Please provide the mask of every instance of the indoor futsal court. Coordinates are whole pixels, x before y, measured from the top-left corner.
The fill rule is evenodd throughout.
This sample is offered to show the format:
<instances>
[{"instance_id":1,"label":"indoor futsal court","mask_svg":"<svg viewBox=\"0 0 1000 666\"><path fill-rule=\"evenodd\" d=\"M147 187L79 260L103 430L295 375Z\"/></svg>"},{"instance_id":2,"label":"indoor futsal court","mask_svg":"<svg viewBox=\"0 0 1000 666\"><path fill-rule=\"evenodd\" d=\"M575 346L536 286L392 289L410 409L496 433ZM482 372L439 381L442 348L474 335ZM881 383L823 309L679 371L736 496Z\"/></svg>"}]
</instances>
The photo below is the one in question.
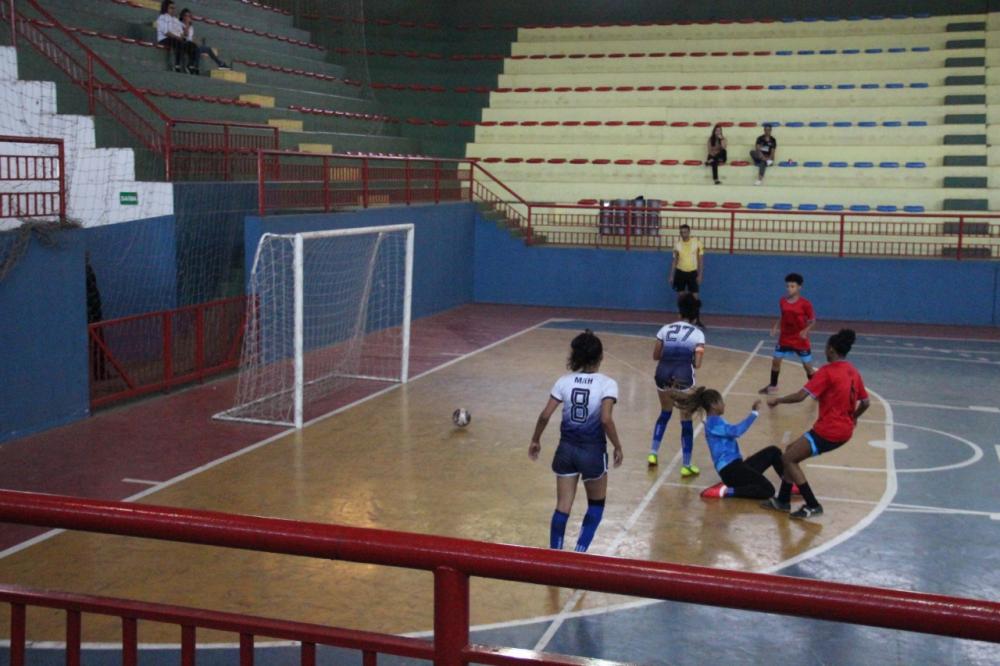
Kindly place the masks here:
<instances>
[{"instance_id":1,"label":"indoor futsal court","mask_svg":"<svg viewBox=\"0 0 1000 666\"><path fill-rule=\"evenodd\" d=\"M973 596L1000 585L991 558L998 519L991 483L1000 452L993 441L1000 407L992 390L1000 374L1000 341L917 337L874 324L851 352L875 398L851 444L805 467L828 513L819 521L790 521L747 500L710 501L699 498L700 490L717 481L699 431L693 459L703 470L699 478L680 479L677 424L667 430L659 468L646 469L649 428L657 409L650 352L659 324L649 315L494 306L467 306L414 323L414 375L408 384L355 399L326 414L310 414L302 431L209 421L211 409L227 403L235 382L227 379L98 417L33 444L26 478L47 473L56 491L74 479L81 494L98 485L145 503L400 530L543 547L554 494L547 459L555 445L553 432L543 438L543 458L533 464L526 455L528 436L553 378L562 374L569 340L587 326L606 344L602 370L620 383L616 420L626 453L624 466L609 473L608 510L590 552L629 557ZM271 616L400 634L426 635L432 623L430 577L419 572L80 533L46 533L5 527L0 576L19 584ZM473 640L642 663L697 663L730 657L735 648L751 663L771 656L771 641L805 641L821 663L995 663L995 647L984 643L536 586L474 581L472 591ZM724 392L732 419L748 410L769 367L767 332L747 322L730 328L713 322L700 382ZM786 443L809 426L816 407L805 403L767 412L740 443L747 454L771 443ZM78 438L103 438L128 433L129 451L108 452L108 464L79 476L72 458L42 455ZM31 610L31 663L60 663L64 626L61 614ZM85 663L115 663L117 623L90 617L84 624ZM140 629L141 663L175 663L177 628L146 623ZM200 635L199 663L235 663L233 636L209 631ZM258 643L258 663L292 663L295 653L288 645ZM448 417L456 404L472 413L471 425L458 429ZM801 368L786 363L781 390L801 384ZM723 625L736 641L721 651L713 638ZM357 655L319 650L332 663L353 663ZM17 489L19 481L5 463L4 486ZM2 451L9 462L27 451L15 445ZM571 537L581 512L578 501L567 537ZM192 429L203 433L195 449L188 440Z\"/></svg>"}]
</instances>

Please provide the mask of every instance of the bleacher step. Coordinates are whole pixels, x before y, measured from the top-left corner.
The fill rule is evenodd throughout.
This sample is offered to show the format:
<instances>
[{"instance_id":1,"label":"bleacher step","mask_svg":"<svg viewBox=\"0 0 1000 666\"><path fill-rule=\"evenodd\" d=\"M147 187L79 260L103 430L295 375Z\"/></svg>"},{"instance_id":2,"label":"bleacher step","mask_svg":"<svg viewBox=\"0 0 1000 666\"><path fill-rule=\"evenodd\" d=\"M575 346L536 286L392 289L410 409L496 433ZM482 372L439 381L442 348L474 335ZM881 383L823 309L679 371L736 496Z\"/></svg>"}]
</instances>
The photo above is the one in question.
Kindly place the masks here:
<instances>
[{"instance_id":1,"label":"bleacher step","mask_svg":"<svg viewBox=\"0 0 1000 666\"><path fill-rule=\"evenodd\" d=\"M945 31L950 33L953 32L981 32L986 31L987 27L986 22L982 21L980 22L969 22L951 23L947 25Z\"/></svg>"},{"instance_id":2,"label":"bleacher step","mask_svg":"<svg viewBox=\"0 0 1000 666\"><path fill-rule=\"evenodd\" d=\"M239 96L240 101L256 104L261 107L266 108L275 108L275 99L273 96L269 96L252 94L244 94Z\"/></svg>"},{"instance_id":3,"label":"bleacher step","mask_svg":"<svg viewBox=\"0 0 1000 666\"><path fill-rule=\"evenodd\" d=\"M971 199L967 198L959 199L944 199L943 210L950 211L988 211L989 207L989 199Z\"/></svg>"},{"instance_id":4,"label":"bleacher step","mask_svg":"<svg viewBox=\"0 0 1000 666\"><path fill-rule=\"evenodd\" d=\"M987 145L987 136L984 134L952 134L943 137L943 145Z\"/></svg>"},{"instance_id":5,"label":"bleacher step","mask_svg":"<svg viewBox=\"0 0 1000 666\"><path fill-rule=\"evenodd\" d=\"M272 127L276 127L283 131L298 132L304 132L304 126L303 121L298 120L275 118L271 118L267 120L267 124Z\"/></svg>"},{"instance_id":6,"label":"bleacher step","mask_svg":"<svg viewBox=\"0 0 1000 666\"><path fill-rule=\"evenodd\" d=\"M944 124L949 125L970 125L974 124L979 125L985 125L987 122L987 118L986 114L946 114Z\"/></svg>"},{"instance_id":7,"label":"bleacher step","mask_svg":"<svg viewBox=\"0 0 1000 666\"><path fill-rule=\"evenodd\" d=\"M300 152L319 154L333 154L333 146L330 144L308 143L301 143L297 145Z\"/></svg>"},{"instance_id":8,"label":"bleacher step","mask_svg":"<svg viewBox=\"0 0 1000 666\"><path fill-rule=\"evenodd\" d=\"M945 68L981 67L986 67L986 61L985 57L954 57L945 59Z\"/></svg>"},{"instance_id":9,"label":"bleacher step","mask_svg":"<svg viewBox=\"0 0 1000 666\"><path fill-rule=\"evenodd\" d=\"M988 177L954 176L944 177L943 183L943 187L948 188L988 188Z\"/></svg>"},{"instance_id":10,"label":"bleacher step","mask_svg":"<svg viewBox=\"0 0 1000 666\"><path fill-rule=\"evenodd\" d=\"M986 49L986 39L964 39L962 40L950 40L946 42L946 50L971 49Z\"/></svg>"},{"instance_id":11,"label":"bleacher step","mask_svg":"<svg viewBox=\"0 0 1000 666\"><path fill-rule=\"evenodd\" d=\"M984 155L951 155L943 157L943 166L948 167L971 167L988 166L988 158Z\"/></svg>"},{"instance_id":12,"label":"bleacher step","mask_svg":"<svg viewBox=\"0 0 1000 666\"><path fill-rule=\"evenodd\" d=\"M957 76L949 76L945 77L945 86L961 86L986 85L986 75L959 75Z\"/></svg>"},{"instance_id":13,"label":"bleacher step","mask_svg":"<svg viewBox=\"0 0 1000 666\"><path fill-rule=\"evenodd\" d=\"M212 69L210 75L212 79L236 83L247 84L247 75L245 72L232 70Z\"/></svg>"}]
</instances>

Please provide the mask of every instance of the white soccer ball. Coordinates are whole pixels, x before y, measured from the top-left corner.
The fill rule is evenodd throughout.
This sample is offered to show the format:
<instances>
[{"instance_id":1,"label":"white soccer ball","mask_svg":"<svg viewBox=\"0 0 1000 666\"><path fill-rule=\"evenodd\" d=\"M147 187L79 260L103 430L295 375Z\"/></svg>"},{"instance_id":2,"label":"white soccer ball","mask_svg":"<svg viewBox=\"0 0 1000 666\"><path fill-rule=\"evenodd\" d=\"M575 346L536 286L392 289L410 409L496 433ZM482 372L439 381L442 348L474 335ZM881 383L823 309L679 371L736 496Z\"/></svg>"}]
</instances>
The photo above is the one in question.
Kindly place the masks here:
<instances>
[{"instance_id":1,"label":"white soccer ball","mask_svg":"<svg viewBox=\"0 0 1000 666\"><path fill-rule=\"evenodd\" d=\"M459 427L466 427L471 421L471 414L466 409L460 408L453 411L452 419L454 424Z\"/></svg>"}]
</instances>

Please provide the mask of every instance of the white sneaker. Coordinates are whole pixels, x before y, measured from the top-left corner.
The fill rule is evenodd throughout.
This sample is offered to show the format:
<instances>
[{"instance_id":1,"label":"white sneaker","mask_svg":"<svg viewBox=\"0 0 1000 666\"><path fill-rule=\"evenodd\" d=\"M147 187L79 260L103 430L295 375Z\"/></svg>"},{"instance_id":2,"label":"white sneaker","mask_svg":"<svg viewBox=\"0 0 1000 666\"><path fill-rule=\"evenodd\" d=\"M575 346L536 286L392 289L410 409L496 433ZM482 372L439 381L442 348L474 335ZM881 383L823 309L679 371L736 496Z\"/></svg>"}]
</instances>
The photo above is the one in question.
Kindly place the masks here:
<instances>
[{"instance_id":1,"label":"white sneaker","mask_svg":"<svg viewBox=\"0 0 1000 666\"><path fill-rule=\"evenodd\" d=\"M773 160L767 160L766 162L767 166L772 166L773 164Z\"/></svg>"},{"instance_id":2,"label":"white sneaker","mask_svg":"<svg viewBox=\"0 0 1000 666\"><path fill-rule=\"evenodd\" d=\"M762 184L762 181L758 179L758 180L755 181L754 185L758 186Z\"/></svg>"}]
</instances>

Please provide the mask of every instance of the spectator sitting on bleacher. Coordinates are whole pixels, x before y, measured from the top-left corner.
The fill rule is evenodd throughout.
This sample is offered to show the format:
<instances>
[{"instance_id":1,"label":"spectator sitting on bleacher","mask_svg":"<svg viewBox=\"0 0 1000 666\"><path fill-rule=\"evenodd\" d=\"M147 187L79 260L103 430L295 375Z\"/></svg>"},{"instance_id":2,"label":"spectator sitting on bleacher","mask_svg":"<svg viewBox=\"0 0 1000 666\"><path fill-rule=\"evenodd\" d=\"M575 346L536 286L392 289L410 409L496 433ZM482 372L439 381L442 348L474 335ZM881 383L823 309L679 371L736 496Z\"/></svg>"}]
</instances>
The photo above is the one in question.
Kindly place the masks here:
<instances>
[{"instance_id":1,"label":"spectator sitting on bleacher","mask_svg":"<svg viewBox=\"0 0 1000 666\"><path fill-rule=\"evenodd\" d=\"M160 14L155 23L157 43L170 49L174 55L174 71L179 72L191 70L196 63L194 59L195 53L191 50L194 45L193 43L186 43L183 37L183 24L174 16L175 6L173 0L162 0ZM182 65L182 58L186 60L186 64Z\"/></svg>"},{"instance_id":2,"label":"spectator sitting on bleacher","mask_svg":"<svg viewBox=\"0 0 1000 666\"><path fill-rule=\"evenodd\" d=\"M193 26L193 14L189 9L185 8L180 12L180 20L182 27L182 36L194 55L193 67L194 69L193 74L200 74L200 57L207 54L216 64L219 69L229 69L229 66L222 61L218 57L212 49L208 47L204 39L200 45L195 41Z\"/></svg>"},{"instance_id":3,"label":"spectator sitting on bleacher","mask_svg":"<svg viewBox=\"0 0 1000 666\"><path fill-rule=\"evenodd\" d=\"M717 124L713 129L707 144L708 154L705 164L711 166L714 183L718 185L721 183L718 173L718 165L727 163L727 141L723 134L723 130L721 125Z\"/></svg>"},{"instance_id":4,"label":"spectator sitting on bleacher","mask_svg":"<svg viewBox=\"0 0 1000 666\"><path fill-rule=\"evenodd\" d=\"M772 165L775 159L776 153L777 143L771 134L772 132L772 126L768 124L763 125L764 133L757 138L754 149L750 153L751 158L758 169L758 177L754 185L760 185L765 175L766 168Z\"/></svg>"}]
</instances>

